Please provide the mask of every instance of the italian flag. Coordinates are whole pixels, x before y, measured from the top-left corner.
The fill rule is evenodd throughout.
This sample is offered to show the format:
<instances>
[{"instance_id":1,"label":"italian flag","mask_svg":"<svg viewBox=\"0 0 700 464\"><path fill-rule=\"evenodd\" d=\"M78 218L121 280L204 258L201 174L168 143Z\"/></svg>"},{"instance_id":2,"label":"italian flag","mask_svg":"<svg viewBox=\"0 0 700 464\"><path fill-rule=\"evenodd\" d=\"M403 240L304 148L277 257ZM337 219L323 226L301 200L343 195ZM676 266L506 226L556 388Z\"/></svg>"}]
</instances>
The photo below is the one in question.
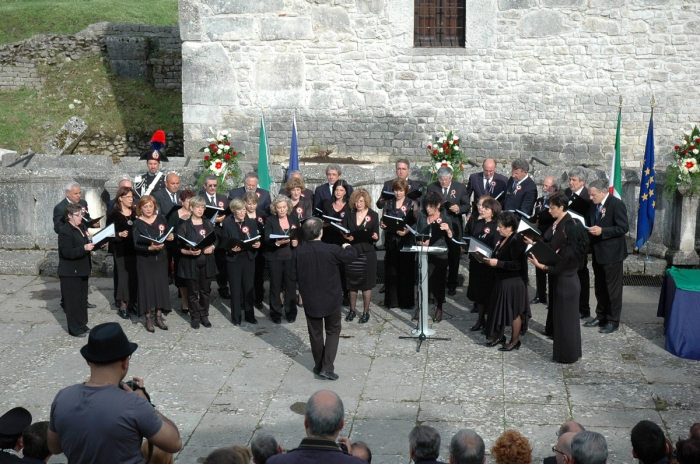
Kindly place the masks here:
<instances>
[{"instance_id":1,"label":"italian flag","mask_svg":"<svg viewBox=\"0 0 700 464\"><path fill-rule=\"evenodd\" d=\"M264 113L261 122L260 130L259 153L258 167L259 187L265 190L270 191L272 184L269 168L269 153L265 126Z\"/></svg>"},{"instance_id":2,"label":"italian flag","mask_svg":"<svg viewBox=\"0 0 700 464\"><path fill-rule=\"evenodd\" d=\"M618 114L617 126L615 142L615 152L612 161L611 169L609 177L609 193L620 199L622 194L622 181L621 164L620 141L621 117L621 105Z\"/></svg>"}]
</instances>

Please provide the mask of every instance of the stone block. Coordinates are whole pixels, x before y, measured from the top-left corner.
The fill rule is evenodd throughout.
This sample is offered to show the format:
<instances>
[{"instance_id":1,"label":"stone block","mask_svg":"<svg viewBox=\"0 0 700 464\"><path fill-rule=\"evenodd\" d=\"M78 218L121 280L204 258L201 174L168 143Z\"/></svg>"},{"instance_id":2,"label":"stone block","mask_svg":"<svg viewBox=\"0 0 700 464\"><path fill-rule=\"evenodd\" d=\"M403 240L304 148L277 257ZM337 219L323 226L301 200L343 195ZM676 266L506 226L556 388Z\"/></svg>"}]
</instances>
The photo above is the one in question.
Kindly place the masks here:
<instances>
[{"instance_id":1,"label":"stone block","mask_svg":"<svg viewBox=\"0 0 700 464\"><path fill-rule=\"evenodd\" d=\"M567 29L564 25L562 15L554 11L543 10L539 10L527 14L521 19L519 28L521 36L527 38L547 37L561 34Z\"/></svg>"},{"instance_id":2,"label":"stone block","mask_svg":"<svg viewBox=\"0 0 700 464\"><path fill-rule=\"evenodd\" d=\"M382 91L369 91L365 93L365 100L366 106L371 107L385 107L388 102L388 96L386 92Z\"/></svg>"},{"instance_id":3,"label":"stone block","mask_svg":"<svg viewBox=\"0 0 700 464\"><path fill-rule=\"evenodd\" d=\"M184 41L197 41L201 40L202 36L201 12L200 10L201 2L197 0L179 0L178 4L180 31L180 38Z\"/></svg>"},{"instance_id":4,"label":"stone block","mask_svg":"<svg viewBox=\"0 0 700 464\"><path fill-rule=\"evenodd\" d=\"M149 43L147 38L143 37L118 36L105 37L104 42L107 50L107 54L110 60L144 60L148 58L148 49Z\"/></svg>"},{"instance_id":5,"label":"stone block","mask_svg":"<svg viewBox=\"0 0 700 464\"><path fill-rule=\"evenodd\" d=\"M255 86L258 91L258 104L269 107L295 108L301 102L305 78L304 56L300 54L268 54L260 57L255 64L256 77Z\"/></svg>"},{"instance_id":6,"label":"stone block","mask_svg":"<svg viewBox=\"0 0 700 464\"><path fill-rule=\"evenodd\" d=\"M235 84L236 76L231 61L221 43L203 43L185 42L182 47L183 61L182 79L183 99L183 104L199 104L208 105L214 102L220 105L237 105L237 92Z\"/></svg>"},{"instance_id":7,"label":"stone block","mask_svg":"<svg viewBox=\"0 0 700 464\"><path fill-rule=\"evenodd\" d=\"M536 4L536 0L499 0L499 9L502 11L514 9L525 9L534 7Z\"/></svg>"},{"instance_id":8,"label":"stone block","mask_svg":"<svg viewBox=\"0 0 700 464\"><path fill-rule=\"evenodd\" d=\"M350 33L350 20L347 12L348 11L340 7L334 7L320 6L313 9L313 32L317 34L328 31L338 33Z\"/></svg>"},{"instance_id":9,"label":"stone block","mask_svg":"<svg viewBox=\"0 0 700 464\"><path fill-rule=\"evenodd\" d=\"M183 105L183 123L188 124L188 123L195 124L209 124L215 127L219 126L222 120L221 112L219 106L195 105Z\"/></svg>"},{"instance_id":10,"label":"stone block","mask_svg":"<svg viewBox=\"0 0 700 464\"><path fill-rule=\"evenodd\" d=\"M214 14L250 14L273 13L281 12L284 8L284 0L269 0L261 1L239 0L202 0L202 4L210 8Z\"/></svg>"},{"instance_id":11,"label":"stone block","mask_svg":"<svg viewBox=\"0 0 700 464\"><path fill-rule=\"evenodd\" d=\"M0 251L0 275L31 275L35 276L39 275L40 268L46 259L46 252L38 250L24 250L20 251Z\"/></svg>"},{"instance_id":12,"label":"stone block","mask_svg":"<svg viewBox=\"0 0 700 464\"><path fill-rule=\"evenodd\" d=\"M583 22L583 29L593 32L603 33L609 35L620 35L620 25L618 21L614 20L606 19L598 17L586 17Z\"/></svg>"},{"instance_id":13,"label":"stone block","mask_svg":"<svg viewBox=\"0 0 700 464\"><path fill-rule=\"evenodd\" d=\"M18 159L18 155L16 151L5 149L0 148L0 166L5 167L12 163Z\"/></svg>"},{"instance_id":14,"label":"stone block","mask_svg":"<svg viewBox=\"0 0 700 464\"><path fill-rule=\"evenodd\" d=\"M384 7L384 0L356 0L357 11L362 14L369 14L369 13L377 15L383 11Z\"/></svg>"},{"instance_id":15,"label":"stone block","mask_svg":"<svg viewBox=\"0 0 700 464\"><path fill-rule=\"evenodd\" d=\"M543 7L568 8L566 7L574 8L579 7L586 6L588 0L543 0Z\"/></svg>"},{"instance_id":16,"label":"stone block","mask_svg":"<svg viewBox=\"0 0 700 464\"><path fill-rule=\"evenodd\" d=\"M109 63L111 71L117 76L123 79L142 81L148 80L148 68L144 61L134 60L110 60Z\"/></svg>"},{"instance_id":17,"label":"stone block","mask_svg":"<svg viewBox=\"0 0 700 464\"><path fill-rule=\"evenodd\" d=\"M250 17L218 17L206 17L202 19L202 23L204 32L209 39L213 41L227 41L250 40L255 38L254 25L254 18Z\"/></svg>"},{"instance_id":18,"label":"stone block","mask_svg":"<svg viewBox=\"0 0 700 464\"><path fill-rule=\"evenodd\" d=\"M88 129L86 122L78 117L75 116L70 118L48 142L45 146L46 153L59 155L70 154L84 136Z\"/></svg>"},{"instance_id":19,"label":"stone block","mask_svg":"<svg viewBox=\"0 0 700 464\"><path fill-rule=\"evenodd\" d=\"M277 18L260 18L260 34L261 40L294 40L309 39L313 38L312 22L310 18L299 17L295 18L291 17L281 17Z\"/></svg>"}]
</instances>

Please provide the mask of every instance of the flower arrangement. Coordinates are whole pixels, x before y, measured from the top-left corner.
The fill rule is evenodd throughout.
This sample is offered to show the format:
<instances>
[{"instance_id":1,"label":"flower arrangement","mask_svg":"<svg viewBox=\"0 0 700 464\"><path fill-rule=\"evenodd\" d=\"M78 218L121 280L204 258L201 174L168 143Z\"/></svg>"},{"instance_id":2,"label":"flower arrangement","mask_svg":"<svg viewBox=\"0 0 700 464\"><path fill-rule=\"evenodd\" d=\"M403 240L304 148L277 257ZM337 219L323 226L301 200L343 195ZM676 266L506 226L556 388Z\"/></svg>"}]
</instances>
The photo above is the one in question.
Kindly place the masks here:
<instances>
[{"instance_id":1,"label":"flower arrangement","mask_svg":"<svg viewBox=\"0 0 700 464\"><path fill-rule=\"evenodd\" d=\"M459 136L452 130L447 130L443 127L442 133L436 134L428 144L426 148L431 161L428 170L430 172L432 182L437 181L437 172L440 167L447 166L451 168L454 172L461 173L464 169L464 165L467 161L467 157L460 148L461 140Z\"/></svg>"},{"instance_id":2,"label":"flower arrangement","mask_svg":"<svg viewBox=\"0 0 700 464\"><path fill-rule=\"evenodd\" d=\"M218 187L219 193L227 192L228 188L225 183L227 177L237 184L239 182L240 172L238 163L238 159L240 155L234 148L230 139L230 131L224 130L215 132L210 126L209 130L213 133L214 137L207 139L208 145L199 150L203 155L201 162L205 170L200 177L200 184L203 184L203 178L209 174L214 174L219 178Z\"/></svg>"},{"instance_id":3,"label":"flower arrangement","mask_svg":"<svg viewBox=\"0 0 700 464\"><path fill-rule=\"evenodd\" d=\"M680 187L685 187L689 193L697 193L700 186L700 130L696 125L690 134L684 134L679 144L675 145L672 152L670 154L673 158L673 162L667 167L666 191L671 194Z\"/></svg>"}]
</instances>

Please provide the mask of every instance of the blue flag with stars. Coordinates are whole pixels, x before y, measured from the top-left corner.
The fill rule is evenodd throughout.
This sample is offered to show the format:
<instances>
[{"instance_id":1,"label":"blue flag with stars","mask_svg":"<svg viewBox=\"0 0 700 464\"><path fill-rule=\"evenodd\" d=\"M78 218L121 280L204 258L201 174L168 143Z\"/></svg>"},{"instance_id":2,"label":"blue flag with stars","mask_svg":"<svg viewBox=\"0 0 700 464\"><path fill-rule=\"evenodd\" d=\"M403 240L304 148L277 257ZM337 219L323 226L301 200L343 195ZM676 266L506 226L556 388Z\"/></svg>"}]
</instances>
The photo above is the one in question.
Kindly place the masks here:
<instances>
[{"instance_id":1,"label":"blue flag with stars","mask_svg":"<svg viewBox=\"0 0 700 464\"><path fill-rule=\"evenodd\" d=\"M652 232L655 218L656 195L654 161L653 109L652 111L649 124L641 179L639 201L636 242L636 246L639 250L647 242Z\"/></svg>"}]
</instances>

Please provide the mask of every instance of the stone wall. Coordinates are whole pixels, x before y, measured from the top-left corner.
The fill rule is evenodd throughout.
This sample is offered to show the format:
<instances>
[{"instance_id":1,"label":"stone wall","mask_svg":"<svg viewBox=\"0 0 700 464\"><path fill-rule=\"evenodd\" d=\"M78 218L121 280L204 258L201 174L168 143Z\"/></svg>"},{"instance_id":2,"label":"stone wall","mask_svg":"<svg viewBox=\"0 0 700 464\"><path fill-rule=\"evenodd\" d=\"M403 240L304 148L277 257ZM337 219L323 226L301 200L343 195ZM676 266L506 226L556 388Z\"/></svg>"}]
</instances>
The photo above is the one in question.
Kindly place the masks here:
<instances>
[{"instance_id":1,"label":"stone wall","mask_svg":"<svg viewBox=\"0 0 700 464\"><path fill-rule=\"evenodd\" d=\"M41 82L35 65L40 64L54 65L69 60L76 60L87 56L104 55L109 62L111 70L117 75L124 78L146 80L153 83L155 87L179 90L181 86L181 44L179 28L175 27L103 22L92 25L74 35L38 35L18 43L0 45L0 90L14 90L24 87L41 88Z\"/></svg>"},{"instance_id":2,"label":"stone wall","mask_svg":"<svg viewBox=\"0 0 700 464\"><path fill-rule=\"evenodd\" d=\"M107 136L102 130L93 134L89 137L83 138L78 144L73 153L77 154L88 155L97 153L110 156L114 158L128 156L140 156L149 146L153 132L128 133L125 135L117 135L113 137ZM166 153L173 158L173 154L182 153L183 142L183 138L181 133L170 132L166 134Z\"/></svg>"},{"instance_id":3,"label":"stone wall","mask_svg":"<svg viewBox=\"0 0 700 464\"><path fill-rule=\"evenodd\" d=\"M640 169L650 112L650 97L655 95L656 162L660 164L682 131L700 120L700 100L695 89L696 63L700 57L700 3L686 0L466 0L466 47L461 49L417 48L413 46L414 0L269 0L261 3L247 0L179 0L180 24L183 43L183 105L186 155L193 155L202 144L209 126L232 130L246 153L256 153L261 111L264 107L273 153L282 158L288 151L293 110L297 111L300 147L330 148L337 154L381 161L401 157L424 160L426 139L444 126L458 130L468 144L462 145L473 159L489 156L504 159L539 157L547 162L607 167L613 150L619 96L623 96L622 119L623 165Z\"/></svg>"}]
</instances>

